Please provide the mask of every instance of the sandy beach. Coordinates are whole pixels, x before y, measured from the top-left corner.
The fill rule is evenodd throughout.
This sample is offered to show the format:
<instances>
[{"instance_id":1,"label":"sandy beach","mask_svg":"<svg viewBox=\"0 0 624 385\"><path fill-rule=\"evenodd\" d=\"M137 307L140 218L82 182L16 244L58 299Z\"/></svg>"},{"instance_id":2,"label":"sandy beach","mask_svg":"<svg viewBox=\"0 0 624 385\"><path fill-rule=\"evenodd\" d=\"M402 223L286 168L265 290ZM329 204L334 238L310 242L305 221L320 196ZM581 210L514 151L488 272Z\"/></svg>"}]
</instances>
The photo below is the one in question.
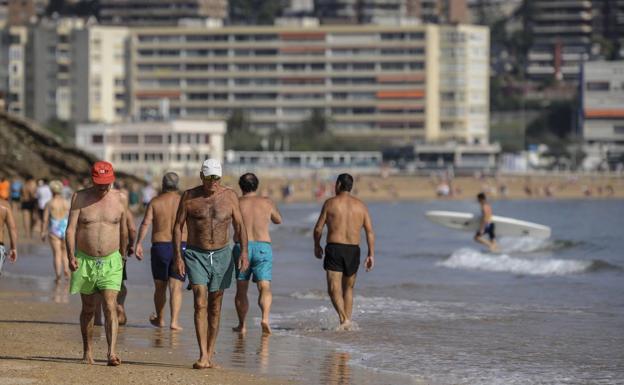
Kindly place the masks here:
<instances>
[{"instance_id":1,"label":"sandy beach","mask_svg":"<svg viewBox=\"0 0 624 385\"><path fill-rule=\"evenodd\" d=\"M436 199L455 200L473 200L477 193L486 192L492 200L575 199L624 199L624 178L615 176L598 176L539 174L528 176L503 175L498 177L473 177L463 176L454 178L449 182L439 174L428 176L403 176L393 175L387 176L355 175L354 194L367 201L381 202L398 201L415 201ZM261 182L260 189L262 194L278 201L297 202L315 202L333 195L333 187L337 174L326 170L319 173L316 178L307 178L289 179L258 175ZM224 179L224 184L237 189L238 176L228 174ZM181 180L186 188L197 185L199 179L190 177ZM281 190L289 184L293 191L286 199ZM439 194L445 190L444 185L448 186L448 194Z\"/></svg>"},{"instance_id":2,"label":"sandy beach","mask_svg":"<svg viewBox=\"0 0 624 385\"><path fill-rule=\"evenodd\" d=\"M16 282L9 284L7 279L2 279L0 286L0 337L1 342L0 365L0 384L153 384L159 383L176 384L286 384L295 382L233 371L228 369L206 370L199 371L190 369L190 362L169 349L142 348L125 344L119 346L123 363L120 367L112 368L105 366L106 349L105 336L101 327L96 327L95 336L95 350L96 364L91 366L80 363L82 346L77 318L79 310L75 301L64 304L41 302L38 292L7 290L9 286L15 286ZM121 331L122 335L132 333L136 327L129 327Z\"/></svg>"}]
</instances>

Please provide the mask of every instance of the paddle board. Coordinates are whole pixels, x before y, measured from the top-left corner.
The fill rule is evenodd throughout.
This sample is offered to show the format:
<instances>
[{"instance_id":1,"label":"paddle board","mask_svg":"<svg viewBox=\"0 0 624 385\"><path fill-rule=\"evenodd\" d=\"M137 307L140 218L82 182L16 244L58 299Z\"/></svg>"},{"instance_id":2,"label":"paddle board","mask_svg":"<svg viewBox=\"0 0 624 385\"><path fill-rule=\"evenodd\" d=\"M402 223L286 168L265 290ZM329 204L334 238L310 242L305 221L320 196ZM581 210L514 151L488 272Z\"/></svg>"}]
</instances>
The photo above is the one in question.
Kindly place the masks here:
<instances>
[{"instance_id":1,"label":"paddle board","mask_svg":"<svg viewBox=\"0 0 624 385\"><path fill-rule=\"evenodd\" d=\"M495 225L495 233L499 236L526 237L545 239L550 237L551 231L550 227L530 222L499 216L493 216L492 221ZM446 211L428 211L426 214L427 218L433 222L449 228L465 231L476 232L479 226L480 217L470 213Z\"/></svg>"}]
</instances>

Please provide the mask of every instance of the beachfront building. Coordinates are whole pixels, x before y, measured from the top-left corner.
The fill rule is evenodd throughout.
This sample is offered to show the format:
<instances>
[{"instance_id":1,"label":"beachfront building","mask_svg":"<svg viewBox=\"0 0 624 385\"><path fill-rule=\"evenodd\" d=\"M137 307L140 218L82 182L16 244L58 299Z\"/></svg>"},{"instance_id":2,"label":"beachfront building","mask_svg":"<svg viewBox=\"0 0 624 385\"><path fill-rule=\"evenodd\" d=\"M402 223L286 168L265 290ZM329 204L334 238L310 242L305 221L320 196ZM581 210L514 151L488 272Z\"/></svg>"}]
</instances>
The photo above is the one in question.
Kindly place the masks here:
<instances>
[{"instance_id":1,"label":"beachfront building","mask_svg":"<svg viewBox=\"0 0 624 385\"><path fill-rule=\"evenodd\" d=\"M227 18L229 1L225 0L100 0L100 20L102 24L109 24L125 26L145 26L168 25L176 25L185 20L222 20Z\"/></svg>"},{"instance_id":2,"label":"beachfront building","mask_svg":"<svg viewBox=\"0 0 624 385\"><path fill-rule=\"evenodd\" d=\"M587 156L584 162L585 167L590 169L603 168L615 168L619 165L624 165L624 61L606 61L588 62L583 66L580 99L581 108L580 113L581 131L585 146L584 150Z\"/></svg>"},{"instance_id":3,"label":"beachfront building","mask_svg":"<svg viewBox=\"0 0 624 385\"><path fill-rule=\"evenodd\" d=\"M527 68L527 75L534 80L543 80L556 79L576 84L579 79L581 65L584 61L592 59L598 55L616 57L624 57L624 2L611 0L567 0L563 1L547 0L533 0L529 2L531 9L531 15L529 23L529 29L532 39L532 45L528 54L529 64ZM608 43L601 47L600 41Z\"/></svg>"},{"instance_id":4,"label":"beachfront building","mask_svg":"<svg viewBox=\"0 0 624 385\"><path fill-rule=\"evenodd\" d=\"M29 28L29 41L27 45L26 66L26 93L25 116L41 123L45 123L53 119L68 121L72 118L71 93L72 68L71 61L71 36L74 30L84 28L84 20L77 18L64 18L60 19L43 19L36 25Z\"/></svg>"},{"instance_id":5,"label":"beachfront building","mask_svg":"<svg viewBox=\"0 0 624 385\"><path fill-rule=\"evenodd\" d=\"M71 96L72 120L79 123L92 122L112 123L122 121L128 114L128 92L126 84L126 45L129 34L129 29L125 27L105 26L90 26L86 28L74 30L71 36Z\"/></svg>"},{"instance_id":6,"label":"beachfront building","mask_svg":"<svg viewBox=\"0 0 624 385\"><path fill-rule=\"evenodd\" d=\"M472 170L497 169L497 163L501 148L499 144L476 144L468 145L449 142L442 144L418 144L414 146L414 158L416 168L423 169L446 169L450 167L454 169L463 170L469 169Z\"/></svg>"},{"instance_id":7,"label":"beachfront building","mask_svg":"<svg viewBox=\"0 0 624 385\"><path fill-rule=\"evenodd\" d=\"M563 80L577 80L580 72L579 67L589 56L591 45L592 23L592 6L591 1L581 0L560 2L549 0L533 0L531 3L534 8L530 29L533 39L533 43L528 55L529 63L527 70L529 77L536 80L552 79Z\"/></svg>"},{"instance_id":8,"label":"beachfront building","mask_svg":"<svg viewBox=\"0 0 624 385\"><path fill-rule=\"evenodd\" d=\"M79 124L76 129L76 145L80 148L114 164L116 169L148 178L161 175L170 170L186 176L198 175L200 163L207 158L215 158L223 160L224 154L224 137L226 130L225 121L151 121L149 122L131 122L111 124Z\"/></svg>"},{"instance_id":9,"label":"beachfront building","mask_svg":"<svg viewBox=\"0 0 624 385\"><path fill-rule=\"evenodd\" d=\"M130 83L131 114L136 120L160 118L163 102L172 118L197 119L226 119L235 109L244 109L249 115L251 129L264 134L297 128L316 110L328 117L329 127L335 134L373 137L381 140L401 142L416 140L434 142L453 140L465 143L488 142L488 79L489 29L479 26L442 26L429 24L405 26L384 26L372 25L303 27L143 28L132 30L130 44Z\"/></svg>"},{"instance_id":10,"label":"beachfront building","mask_svg":"<svg viewBox=\"0 0 624 385\"><path fill-rule=\"evenodd\" d=\"M3 68L0 72L0 77L4 91L5 105L4 107L7 112L20 116L25 116L26 96L26 64L27 44L29 36L27 27L22 26L13 26L7 28L2 35L3 44L0 44L2 47L2 53L0 61Z\"/></svg>"},{"instance_id":11,"label":"beachfront building","mask_svg":"<svg viewBox=\"0 0 624 385\"><path fill-rule=\"evenodd\" d=\"M306 174L312 174L319 170L339 170L343 172L351 172L359 174L366 173L379 173L383 160L383 154L379 151L236 151L228 150L225 155L225 159L229 173L239 175L248 172L261 172L265 175L271 175L293 177L300 177Z\"/></svg>"},{"instance_id":12,"label":"beachfront building","mask_svg":"<svg viewBox=\"0 0 624 385\"><path fill-rule=\"evenodd\" d=\"M416 19L428 23L467 23L469 18L467 0L364 0L360 1L346 0L314 0L314 6L316 15L323 24L340 24L395 23L402 19Z\"/></svg>"}]
</instances>

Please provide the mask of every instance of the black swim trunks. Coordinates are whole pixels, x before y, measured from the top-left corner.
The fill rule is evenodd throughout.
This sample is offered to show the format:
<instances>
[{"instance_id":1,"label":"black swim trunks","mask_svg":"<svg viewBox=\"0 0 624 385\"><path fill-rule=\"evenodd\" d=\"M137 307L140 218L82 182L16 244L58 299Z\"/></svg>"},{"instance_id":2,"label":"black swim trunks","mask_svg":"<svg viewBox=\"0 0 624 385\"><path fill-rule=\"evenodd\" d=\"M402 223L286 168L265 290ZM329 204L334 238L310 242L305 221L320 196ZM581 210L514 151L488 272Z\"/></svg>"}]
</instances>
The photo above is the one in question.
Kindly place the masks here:
<instances>
[{"instance_id":1,"label":"black swim trunks","mask_svg":"<svg viewBox=\"0 0 624 385\"><path fill-rule=\"evenodd\" d=\"M333 243L328 243L325 248L324 269L326 270L342 272L346 276L351 276L357 272L360 262L360 249L358 245L352 245Z\"/></svg>"},{"instance_id":2,"label":"black swim trunks","mask_svg":"<svg viewBox=\"0 0 624 385\"><path fill-rule=\"evenodd\" d=\"M494 240L495 238L495 225L494 223L490 223L485 226L483 233L481 233L478 231L477 230L476 236L482 236L487 234L489 237L490 241Z\"/></svg>"}]
</instances>

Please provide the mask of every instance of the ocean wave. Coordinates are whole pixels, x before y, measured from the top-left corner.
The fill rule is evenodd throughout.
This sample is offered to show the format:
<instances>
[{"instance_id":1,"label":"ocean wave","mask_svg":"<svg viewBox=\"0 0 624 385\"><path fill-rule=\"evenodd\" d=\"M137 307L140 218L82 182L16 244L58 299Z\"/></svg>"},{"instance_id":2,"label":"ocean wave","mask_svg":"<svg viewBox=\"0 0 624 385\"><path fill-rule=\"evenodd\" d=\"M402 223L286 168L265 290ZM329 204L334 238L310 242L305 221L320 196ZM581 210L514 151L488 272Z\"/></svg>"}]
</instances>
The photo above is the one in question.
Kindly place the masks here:
<instances>
[{"instance_id":1,"label":"ocean wave","mask_svg":"<svg viewBox=\"0 0 624 385\"><path fill-rule=\"evenodd\" d=\"M555 251L575 247L581 244L577 242L562 240L540 239L528 237L508 237L506 238L502 238L498 241L498 245L501 251L505 253L532 253L546 251Z\"/></svg>"},{"instance_id":2,"label":"ocean wave","mask_svg":"<svg viewBox=\"0 0 624 385\"><path fill-rule=\"evenodd\" d=\"M479 270L497 272L504 272L521 275L552 276L557 276L573 274L578 274L603 270L620 270L619 267L600 260L574 260L543 258L526 258L512 257L506 254L497 255L491 254L485 254L469 248L463 248L456 251L447 259L436 264L438 265L450 268L472 270Z\"/></svg>"}]
</instances>

